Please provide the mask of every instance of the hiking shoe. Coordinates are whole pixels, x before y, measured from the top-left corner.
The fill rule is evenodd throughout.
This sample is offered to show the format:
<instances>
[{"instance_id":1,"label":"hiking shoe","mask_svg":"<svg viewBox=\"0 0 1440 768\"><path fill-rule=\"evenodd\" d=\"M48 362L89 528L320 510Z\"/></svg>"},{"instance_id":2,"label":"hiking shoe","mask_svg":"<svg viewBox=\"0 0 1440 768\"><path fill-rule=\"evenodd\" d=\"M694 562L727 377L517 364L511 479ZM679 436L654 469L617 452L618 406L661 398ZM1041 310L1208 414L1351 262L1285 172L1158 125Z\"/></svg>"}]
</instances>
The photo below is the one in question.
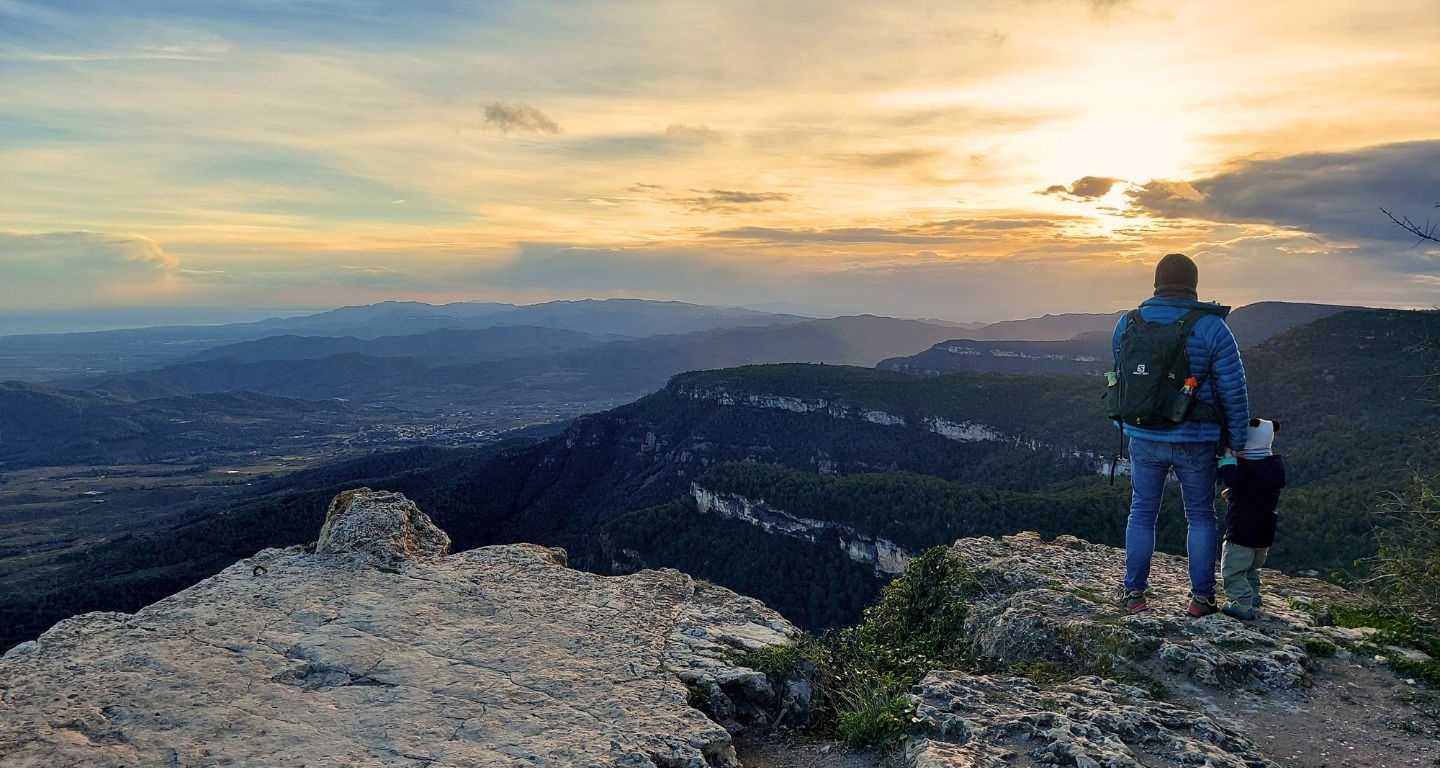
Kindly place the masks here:
<instances>
[{"instance_id":1,"label":"hiking shoe","mask_svg":"<svg viewBox=\"0 0 1440 768\"><path fill-rule=\"evenodd\" d=\"M1211 615L1219 611L1215 598L1213 597L1197 595L1193 595L1187 611L1191 616L1200 617Z\"/></svg>"},{"instance_id":2,"label":"hiking shoe","mask_svg":"<svg viewBox=\"0 0 1440 768\"><path fill-rule=\"evenodd\" d=\"M1224 614L1245 621L1250 621L1256 618L1253 610L1248 611L1237 604L1233 602L1228 602L1220 609Z\"/></svg>"},{"instance_id":3,"label":"hiking shoe","mask_svg":"<svg viewBox=\"0 0 1440 768\"><path fill-rule=\"evenodd\" d=\"M1148 600L1143 590L1137 590L1126 593L1124 603L1127 610L1131 613L1138 613L1148 609Z\"/></svg>"}]
</instances>

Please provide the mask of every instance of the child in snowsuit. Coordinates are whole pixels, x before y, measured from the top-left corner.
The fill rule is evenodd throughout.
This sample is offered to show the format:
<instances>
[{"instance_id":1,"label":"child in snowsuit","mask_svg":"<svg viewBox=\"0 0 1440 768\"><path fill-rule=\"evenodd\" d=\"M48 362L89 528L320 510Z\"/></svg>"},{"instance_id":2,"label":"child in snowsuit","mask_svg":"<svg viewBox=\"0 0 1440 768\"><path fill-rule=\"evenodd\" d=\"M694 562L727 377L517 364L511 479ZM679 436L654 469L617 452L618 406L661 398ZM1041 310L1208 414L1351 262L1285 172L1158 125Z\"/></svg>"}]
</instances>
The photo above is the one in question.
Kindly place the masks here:
<instances>
[{"instance_id":1,"label":"child in snowsuit","mask_svg":"<svg viewBox=\"0 0 1440 768\"><path fill-rule=\"evenodd\" d=\"M1221 496L1228 502L1227 526L1221 557L1223 588L1228 600L1221 610L1226 614L1244 620L1255 619L1255 610L1261 604L1260 585L1260 570L1274 541L1278 518L1277 510L1280 493L1286 482L1284 457L1272 453L1273 437L1280 429L1280 422L1251 418L1245 447L1237 455L1220 459L1217 471L1218 480L1226 487Z\"/></svg>"}]
</instances>

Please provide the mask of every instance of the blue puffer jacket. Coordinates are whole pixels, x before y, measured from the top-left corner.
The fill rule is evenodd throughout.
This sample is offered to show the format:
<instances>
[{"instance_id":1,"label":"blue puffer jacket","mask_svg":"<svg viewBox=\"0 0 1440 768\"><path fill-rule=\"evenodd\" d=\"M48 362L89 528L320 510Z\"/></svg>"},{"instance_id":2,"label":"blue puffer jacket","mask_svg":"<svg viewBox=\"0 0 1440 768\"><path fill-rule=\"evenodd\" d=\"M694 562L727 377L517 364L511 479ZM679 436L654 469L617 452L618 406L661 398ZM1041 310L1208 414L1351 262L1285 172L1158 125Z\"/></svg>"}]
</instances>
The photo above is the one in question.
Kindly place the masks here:
<instances>
[{"instance_id":1,"label":"blue puffer jacket","mask_svg":"<svg viewBox=\"0 0 1440 768\"><path fill-rule=\"evenodd\" d=\"M1245 443L1249 420L1247 388L1244 369L1235 339L1223 319L1229 314L1230 307L1178 297L1153 297L1140 304L1140 317L1149 322L1176 322L1192 309L1207 309L1214 313L1199 318L1192 327L1186 349L1191 365L1191 375L1203 382L1197 398L1218 406L1228 426L1228 446L1238 452ZM1123 425L1125 435L1161 442L1218 442L1221 438L1221 424L1210 422L1187 421L1167 430L1149 430ZM1128 323L1128 313L1119 319L1112 337L1112 351L1118 361L1120 339Z\"/></svg>"}]
</instances>

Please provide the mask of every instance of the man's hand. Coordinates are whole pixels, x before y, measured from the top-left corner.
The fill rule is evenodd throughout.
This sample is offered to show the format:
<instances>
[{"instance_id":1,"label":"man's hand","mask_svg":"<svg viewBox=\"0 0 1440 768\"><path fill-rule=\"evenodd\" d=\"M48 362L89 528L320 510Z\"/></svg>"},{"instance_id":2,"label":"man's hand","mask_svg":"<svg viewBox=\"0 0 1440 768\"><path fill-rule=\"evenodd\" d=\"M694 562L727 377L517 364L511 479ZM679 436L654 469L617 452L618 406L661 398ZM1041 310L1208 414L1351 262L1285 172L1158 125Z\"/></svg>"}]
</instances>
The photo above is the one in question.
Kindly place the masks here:
<instances>
[{"instance_id":1,"label":"man's hand","mask_svg":"<svg viewBox=\"0 0 1440 768\"><path fill-rule=\"evenodd\" d=\"M1236 452L1232 449L1226 446L1224 453L1224 457L1233 457L1237 456Z\"/></svg>"}]
</instances>

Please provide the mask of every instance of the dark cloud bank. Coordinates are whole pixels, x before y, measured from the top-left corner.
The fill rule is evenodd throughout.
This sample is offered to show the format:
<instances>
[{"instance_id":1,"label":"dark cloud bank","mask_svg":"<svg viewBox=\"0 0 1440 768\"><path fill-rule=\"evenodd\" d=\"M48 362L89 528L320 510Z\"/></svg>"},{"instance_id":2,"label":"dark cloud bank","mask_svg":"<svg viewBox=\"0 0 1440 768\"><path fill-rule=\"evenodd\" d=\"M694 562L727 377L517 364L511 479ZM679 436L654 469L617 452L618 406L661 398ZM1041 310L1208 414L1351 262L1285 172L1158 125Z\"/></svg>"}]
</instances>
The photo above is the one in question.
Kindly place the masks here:
<instances>
[{"instance_id":1,"label":"dark cloud bank","mask_svg":"<svg viewBox=\"0 0 1440 768\"><path fill-rule=\"evenodd\" d=\"M1155 180L1127 191L1133 209L1166 218L1195 218L1223 222L1267 223L1301 230L1327 239L1346 240L1413 241L1415 236L1391 224L1377 209L1405 212L1428 208L1440 199L1440 140L1390 144L1340 152L1304 154L1272 159L1240 161L1217 175L1191 181Z\"/></svg>"}]
</instances>

